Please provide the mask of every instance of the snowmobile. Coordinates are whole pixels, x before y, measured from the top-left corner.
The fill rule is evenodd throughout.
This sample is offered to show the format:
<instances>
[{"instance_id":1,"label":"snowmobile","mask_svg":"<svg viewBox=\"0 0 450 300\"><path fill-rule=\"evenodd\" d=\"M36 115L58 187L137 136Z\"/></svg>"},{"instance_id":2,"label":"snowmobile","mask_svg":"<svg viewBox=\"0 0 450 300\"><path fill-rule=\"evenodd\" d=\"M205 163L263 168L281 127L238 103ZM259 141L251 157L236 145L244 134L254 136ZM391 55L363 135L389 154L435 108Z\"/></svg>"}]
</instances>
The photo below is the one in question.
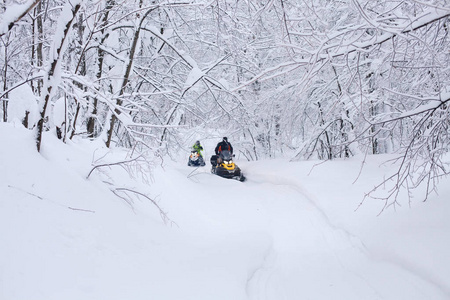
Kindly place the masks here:
<instances>
[{"instance_id":1,"label":"snowmobile","mask_svg":"<svg viewBox=\"0 0 450 300\"><path fill-rule=\"evenodd\" d=\"M238 180L242 182L246 180L246 179L240 168L233 162L233 156L230 151L224 150L218 155L213 155L210 160L212 166L211 173L225 178L234 179Z\"/></svg>"},{"instance_id":2,"label":"snowmobile","mask_svg":"<svg viewBox=\"0 0 450 300\"><path fill-rule=\"evenodd\" d=\"M198 151L194 150L192 150L190 155L189 158L188 162L188 166L205 166L205 163L203 158Z\"/></svg>"}]
</instances>

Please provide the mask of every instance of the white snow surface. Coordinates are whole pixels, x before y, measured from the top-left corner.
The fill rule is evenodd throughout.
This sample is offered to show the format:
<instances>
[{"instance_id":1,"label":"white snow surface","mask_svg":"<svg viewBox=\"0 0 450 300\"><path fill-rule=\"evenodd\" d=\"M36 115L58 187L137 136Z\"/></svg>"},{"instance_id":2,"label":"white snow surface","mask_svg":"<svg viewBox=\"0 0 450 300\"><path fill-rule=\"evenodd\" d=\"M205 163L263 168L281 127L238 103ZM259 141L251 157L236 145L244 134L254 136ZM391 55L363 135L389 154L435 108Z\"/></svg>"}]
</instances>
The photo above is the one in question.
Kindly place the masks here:
<instances>
[{"instance_id":1,"label":"white snow surface","mask_svg":"<svg viewBox=\"0 0 450 300\"><path fill-rule=\"evenodd\" d=\"M361 157L319 164L315 161L291 162L282 159L247 162L237 157L236 162L244 171L249 180L243 183L218 177L209 173L209 165L198 169L187 167L187 153L177 161L166 159L149 174L128 173L118 166L97 168L87 179L94 163L126 160L126 151L105 149L100 141L75 140L63 145L51 131L45 134L41 153L37 153L32 131L26 130L19 124L0 124L0 300L137 299L216 299L346 299L450 299L450 202L450 186L448 178L442 180L438 194L433 194L427 202L421 202L419 190L410 205L404 198L398 200L405 205L396 209L388 209L378 216L384 202L369 199L355 211L365 194L387 174L395 170L394 166L380 164L391 156L369 156L360 176ZM142 192L155 201L168 215L171 222L164 222L155 206L146 198L125 201L111 192L112 184ZM147 183L137 179L148 175L152 179Z\"/></svg>"},{"instance_id":2,"label":"white snow surface","mask_svg":"<svg viewBox=\"0 0 450 300\"><path fill-rule=\"evenodd\" d=\"M18 87L9 92L8 113L8 118L15 121L20 123L26 115L26 111L30 112L29 113L29 124L34 124L38 121L39 117L39 110L36 97L29 86L25 84Z\"/></svg>"}]
</instances>

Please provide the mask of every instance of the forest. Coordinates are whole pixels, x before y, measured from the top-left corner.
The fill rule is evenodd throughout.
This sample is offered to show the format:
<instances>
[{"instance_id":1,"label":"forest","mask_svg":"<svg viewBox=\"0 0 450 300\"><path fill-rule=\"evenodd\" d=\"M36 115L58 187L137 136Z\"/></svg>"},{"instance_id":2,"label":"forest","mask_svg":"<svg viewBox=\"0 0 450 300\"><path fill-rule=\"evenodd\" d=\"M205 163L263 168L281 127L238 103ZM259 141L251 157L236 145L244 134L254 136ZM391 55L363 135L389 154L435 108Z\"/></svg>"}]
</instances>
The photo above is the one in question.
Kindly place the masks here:
<instances>
[{"instance_id":1,"label":"forest","mask_svg":"<svg viewBox=\"0 0 450 300\"><path fill-rule=\"evenodd\" d=\"M293 160L311 159L328 160L348 158L357 154L368 155L395 153L399 163L398 170L387 179L397 183L387 198L394 204L400 187L413 188L422 184L427 187L424 199L431 193L442 176L448 175L450 166L442 158L449 152L450 50L450 0L337 0L194 0L190 1L56 0L3 0L0 4L0 104L1 122L19 122L35 132L37 152L46 144L43 132L53 130L64 143L74 138L102 139L107 147L123 147L158 156L170 155L191 142L194 135L207 136L219 132L231 137L241 155L250 161L286 156Z\"/></svg>"}]
</instances>

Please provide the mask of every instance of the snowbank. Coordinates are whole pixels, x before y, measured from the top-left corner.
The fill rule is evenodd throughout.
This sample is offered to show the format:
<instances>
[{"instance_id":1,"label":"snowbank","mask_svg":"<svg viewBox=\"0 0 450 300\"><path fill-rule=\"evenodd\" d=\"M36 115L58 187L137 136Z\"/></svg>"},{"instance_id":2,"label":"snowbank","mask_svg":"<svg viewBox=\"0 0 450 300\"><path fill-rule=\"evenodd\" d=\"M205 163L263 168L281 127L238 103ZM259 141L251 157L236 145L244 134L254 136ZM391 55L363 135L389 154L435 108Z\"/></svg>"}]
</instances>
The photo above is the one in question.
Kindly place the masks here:
<instances>
[{"instance_id":1,"label":"snowbank","mask_svg":"<svg viewBox=\"0 0 450 300\"><path fill-rule=\"evenodd\" d=\"M359 176L360 158L321 164L310 170L317 162L289 162L285 160L250 162L237 161L249 179L244 183L211 175L208 166L196 170L186 166L187 159L178 163L167 160L162 162L163 168L154 166L151 172L146 168L111 166L98 168L87 178L94 165L128 159L126 151L105 149L101 142L74 141L64 145L53 133L46 133L41 155L36 152L32 133L19 125L0 123L0 183L0 235L2 239L0 250L0 300L32 299L286 299L448 299L450 295L449 272L450 229L448 196L450 192L447 178L441 185L440 195L434 195L425 203L415 200L409 208L407 203L396 211L388 210L377 216L383 204L370 199L356 211L363 195L387 173L393 170L392 166L379 166L387 157L372 156ZM112 193L120 187L144 193L148 198ZM170 221L166 223L150 198L167 214Z\"/></svg>"}]
</instances>

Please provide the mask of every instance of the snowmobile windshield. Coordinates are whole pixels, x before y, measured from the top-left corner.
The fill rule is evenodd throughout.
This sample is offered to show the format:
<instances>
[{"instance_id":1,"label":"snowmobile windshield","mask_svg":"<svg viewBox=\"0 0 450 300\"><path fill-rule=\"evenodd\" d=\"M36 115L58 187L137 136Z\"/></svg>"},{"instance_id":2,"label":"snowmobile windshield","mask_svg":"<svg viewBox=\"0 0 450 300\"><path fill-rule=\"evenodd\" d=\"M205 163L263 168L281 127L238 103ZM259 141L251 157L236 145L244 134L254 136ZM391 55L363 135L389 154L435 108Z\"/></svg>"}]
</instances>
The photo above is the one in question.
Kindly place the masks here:
<instances>
[{"instance_id":1,"label":"snowmobile windshield","mask_svg":"<svg viewBox=\"0 0 450 300\"><path fill-rule=\"evenodd\" d=\"M223 160L228 161L232 160L232 155L230 151L228 150L223 150L221 153L221 155L223 159Z\"/></svg>"}]
</instances>

